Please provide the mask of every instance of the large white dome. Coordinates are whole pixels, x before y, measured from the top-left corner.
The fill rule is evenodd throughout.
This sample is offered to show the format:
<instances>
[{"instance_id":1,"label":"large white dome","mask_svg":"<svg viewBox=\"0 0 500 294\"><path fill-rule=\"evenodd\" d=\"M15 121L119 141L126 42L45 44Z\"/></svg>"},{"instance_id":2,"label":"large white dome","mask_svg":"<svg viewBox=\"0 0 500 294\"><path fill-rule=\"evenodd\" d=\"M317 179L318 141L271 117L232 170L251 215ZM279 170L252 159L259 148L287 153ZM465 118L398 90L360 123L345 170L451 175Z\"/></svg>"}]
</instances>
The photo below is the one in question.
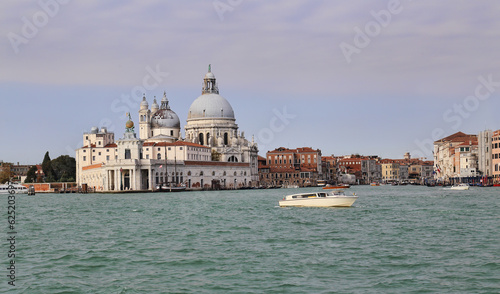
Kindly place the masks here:
<instances>
[{"instance_id":1,"label":"large white dome","mask_svg":"<svg viewBox=\"0 0 500 294\"><path fill-rule=\"evenodd\" d=\"M214 93L204 94L198 97L191 105L189 109L188 115L188 119L207 118L227 118L234 119L234 112L229 102L223 97L218 94Z\"/></svg>"}]
</instances>

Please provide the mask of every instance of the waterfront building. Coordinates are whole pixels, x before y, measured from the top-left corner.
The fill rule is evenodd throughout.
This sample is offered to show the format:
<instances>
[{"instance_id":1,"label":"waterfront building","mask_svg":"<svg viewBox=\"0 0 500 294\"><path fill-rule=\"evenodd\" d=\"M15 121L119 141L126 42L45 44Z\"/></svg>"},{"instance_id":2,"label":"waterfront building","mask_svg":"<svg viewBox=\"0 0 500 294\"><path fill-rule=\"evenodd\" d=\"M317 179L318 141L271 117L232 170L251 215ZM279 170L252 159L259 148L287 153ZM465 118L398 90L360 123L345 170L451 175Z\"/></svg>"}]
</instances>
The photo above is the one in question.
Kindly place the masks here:
<instances>
[{"instance_id":1,"label":"waterfront building","mask_svg":"<svg viewBox=\"0 0 500 294\"><path fill-rule=\"evenodd\" d=\"M337 174L338 170L337 161L337 157L336 157L332 155L330 156L322 156L322 162L324 162L323 175L323 179L327 181L329 183L336 183L337 181Z\"/></svg>"},{"instance_id":2,"label":"waterfront building","mask_svg":"<svg viewBox=\"0 0 500 294\"><path fill-rule=\"evenodd\" d=\"M399 166L399 170L398 177L397 181L405 182L409 180L409 174L410 166L406 164L400 164Z\"/></svg>"},{"instance_id":3,"label":"waterfront building","mask_svg":"<svg viewBox=\"0 0 500 294\"><path fill-rule=\"evenodd\" d=\"M466 143L477 141L477 136L473 135L465 134L461 132L458 132L447 137L441 139L434 142L434 168L436 172L434 176L437 181L449 182L460 176L460 157L456 155L457 146ZM468 156L464 156L465 159Z\"/></svg>"},{"instance_id":4,"label":"waterfront building","mask_svg":"<svg viewBox=\"0 0 500 294\"><path fill-rule=\"evenodd\" d=\"M355 180L360 181L362 178L362 165L361 163L363 158L362 158L358 155L352 155L348 156L345 156L345 157L338 160L338 170L339 174L351 174L355 176Z\"/></svg>"},{"instance_id":5,"label":"waterfront building","mask_svg":"<svg viewBox=\"0 0 500 294\"><path fill-rule=\"evenodd\" d=\"M492 176L492 140L493 132L490 130L486 130L479 133L477 137L478 141L478 173L484 177L488 177Z\"/></svg>"},{"instance_id":6,"label":"waterfront building","mask_svg":"<svg viewBox=\"0 0 500 294\"><path fill-rule=\"evenodd\" d=\"M378 162L379 158L378 157L372 158L366 158L361 161L362 182L365 184L369 184L373 182L378 182L380 181L382 177L382 173L381 166Z\"/></svg>"},{"instance_id":7,"label":"waterfront building","mask_svg":"<svg viewBox=\"0 0 500 294\"><path fill-rule=\"evenodd\" d=\"M399 175L400 167L399 163L395 162L393 161L395 160L382 160L381 162L382 176L382 180L385 182L392 182L399 181Z\"/></svg>"},{"instance_id":8,"label":"waterfront building","mask_svg":"<svg viewBox=\"0 0 500 294\"><path fill-rule=\"evenodd\" d=\"M496 130L498 131L494 131L492 135L491 146L492 169L492 175L494 178L494 182L496 183L500 183L500 130Z\"/></svg>"},{"instance_id":9,"label":"waterfront building","mask_svg":"<svg viewBox=\"0 0 500 294\"><path fill-rule=\"evenodd\" d=\"M84 146L76 150L77 178L78 185L86 184L91 188L99 191L152 190L159 185L167 183L171 185L184 185L189 189L212 189L224 188L233 189L258 185L258 149L256 143L245 138L243 132L239 132L233 109L227 100L220 95L214 74L209 70L205 76L202 95L195 100L189 109L187 123L185 127L186 139L182 139L179 117L171 108L165 92L159 106L155 97L151 107L144 96L139 109L139 139L136 135L130 113L126 126L126 130L121 139L115 141L113 133L108 132L106 128L93 127L90 132L84 134Z\"/></svg>"},{"instance_id":10,"label":"waterfront building","mask_svg":"<svg viewBox=\"0 0 500 294\"><path fill-rule=\"evenodd\" d=\"M454 177L460 178L469 177L474 177L478 176L477 170L478 168L478 141L472 141L465 142L455 147L455 170Z\"/></svg>"},{"instance_id":11,"label":"waterfront building","mask_svg":"<svg viewBox=\"0 0 500 294\"><path fill-rule=\"evenodd\" d=\"M266 156L267 164L269 171L268 178L265 178L263 184L269 186L293 185L304 186L317 186L317 179L323 179L322 173L321 152L319 149L315 150L310 147L304 147L292 149L281 147L271 151L267 152Z\"/></svg>"}]
</instances>

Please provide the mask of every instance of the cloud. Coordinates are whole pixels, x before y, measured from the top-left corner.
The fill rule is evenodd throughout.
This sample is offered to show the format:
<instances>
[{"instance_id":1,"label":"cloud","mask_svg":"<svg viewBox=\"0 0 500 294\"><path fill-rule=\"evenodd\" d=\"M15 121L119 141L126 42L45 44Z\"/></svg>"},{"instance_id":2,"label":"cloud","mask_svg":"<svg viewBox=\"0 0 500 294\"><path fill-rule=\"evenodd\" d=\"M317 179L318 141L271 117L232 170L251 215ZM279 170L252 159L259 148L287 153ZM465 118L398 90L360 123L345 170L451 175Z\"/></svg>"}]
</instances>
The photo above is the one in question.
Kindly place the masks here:
<instances>
[{"instance_id":1,"label":"cloud","mask_svg":"<svg viewBox=\"0 0 500 294\"><path fill-rule=\"evenodd\" d=\"M243 1L232 10L225 13L223 22L219 19L211 1L188 2L142 1L105 2L99 1L72 1L61 8L29 43L21 46L17 55L10 50L0 52L10 71L0 73L0 80L10 82L27 81L44 84L129 85L136 84L143 76L145 67L163 63L173 73L171 82L181 86L189 86L196 77L186 71L197 71L212 62L221 71L230 72L225 83L239 87L249 87L248 83L262 85L270 91L283 91L329 93L334 89L338 95L366 95L374 92L389 95L400 95L410 91L436 96L460 94L465 90L460 86L474 81L477 75L494 70L499 50L498 42L492 42L500 35L499 4L493 1L483 1L480 5L467 1L401 1L402 12L393 16L390 24L371 40L369 45L353 56L353 62L347 63L339 47L340 42L353 43L354 27L362 28L373 19L371 12L386 9L388 1L366 3L362 1L336 2L295 0L291 1ZM18 4L7 2L0 5L6 19L4 36L11 30L20 34L23 14L29 19L40 7L35 3L22 1ZM6 11L15 11L18 7L21 12L10 16Z\"/></svg>"}]
</instances>

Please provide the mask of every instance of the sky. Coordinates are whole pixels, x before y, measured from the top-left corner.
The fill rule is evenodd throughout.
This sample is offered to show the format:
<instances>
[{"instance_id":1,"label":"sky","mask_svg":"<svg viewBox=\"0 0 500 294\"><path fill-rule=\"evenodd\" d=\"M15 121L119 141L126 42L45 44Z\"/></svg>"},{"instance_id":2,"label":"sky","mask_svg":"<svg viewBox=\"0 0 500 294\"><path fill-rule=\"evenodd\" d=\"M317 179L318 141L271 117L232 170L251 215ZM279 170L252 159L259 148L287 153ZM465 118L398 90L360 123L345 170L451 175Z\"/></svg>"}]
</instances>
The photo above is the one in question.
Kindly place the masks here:
<instances>
[{"instance_id":1,"label":"sky","mask_svg":"<svg viewBox=\"0 0 500 294\"><path fill-rule=\"evenodd\" d=\"M279 147L311 147L322 151L323 156L356 154L380 156L384 158L402 158L406 151L414 157L432 157L432 142L459 131L473 135L485 129L500 130L500 2L490 0L480 1L445 0L441 1L413 0L368 1L246 0L139 1L53 0L29 1L0 1L0 103L1 115L0 160L23 164L40 163L48 150L52 159L62 155L75 156L75 149L82 147L82 135L94 126L105 127L114 132L116 139L123 137L127 112L138 122L139 103L144 93L150 106L155 96L159 101L165 91L184 128L189 107L201 93L202 81L210 63L221 93L232 105L240 131L258 143L260 155Z\"/></svg>"}]
</instances>

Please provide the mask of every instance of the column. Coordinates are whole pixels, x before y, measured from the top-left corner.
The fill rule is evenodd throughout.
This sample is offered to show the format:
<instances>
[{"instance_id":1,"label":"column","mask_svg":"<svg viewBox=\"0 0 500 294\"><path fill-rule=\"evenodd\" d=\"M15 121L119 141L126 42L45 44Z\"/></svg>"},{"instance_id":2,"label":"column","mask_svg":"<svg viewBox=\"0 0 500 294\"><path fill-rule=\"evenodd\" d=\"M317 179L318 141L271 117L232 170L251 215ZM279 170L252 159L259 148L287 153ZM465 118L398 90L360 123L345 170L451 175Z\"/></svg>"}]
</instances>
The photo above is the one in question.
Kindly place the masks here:
<instances>
[{"instance_id":1,"label":"column","mask_svg":"<svg viewBox=\"0 0 500 294\"><path fill-rule=\"evenodd\" d=\"M136 181L135 176L136 174L135 170L135 166L132 170L131 168L131 173L130 178L131 176L131 189L136 190Z\"/></svg>"},{"instance_id":2,"label":"column","mask_svg":"<svg viewBox=\"0 0 500 294\"><path fill-rule=\"evenodd\" d=\"M148 189L152 190L153 189L152 186L152 173L151 166L149 166L148 171Z\"/></svg>"}]
</instances>

